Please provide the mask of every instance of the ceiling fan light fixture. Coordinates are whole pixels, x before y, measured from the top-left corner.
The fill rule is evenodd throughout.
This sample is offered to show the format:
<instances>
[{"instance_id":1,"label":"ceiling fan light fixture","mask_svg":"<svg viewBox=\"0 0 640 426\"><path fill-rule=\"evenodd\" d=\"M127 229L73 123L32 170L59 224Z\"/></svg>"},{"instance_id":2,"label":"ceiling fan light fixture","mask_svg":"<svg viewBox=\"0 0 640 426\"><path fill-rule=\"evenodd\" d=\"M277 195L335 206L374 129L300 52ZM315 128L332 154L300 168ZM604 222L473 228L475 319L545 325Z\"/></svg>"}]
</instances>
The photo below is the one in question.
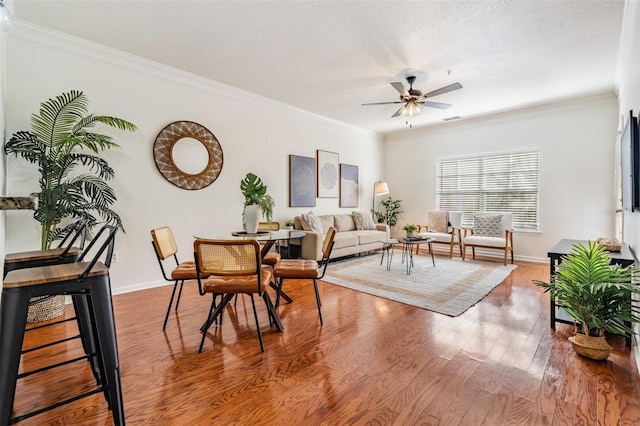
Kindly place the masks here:
<instances>
[{"instance_id":1,"label":"ceiling fan light fixture","mask_svg":"<svg viewBox=\"0 0 640 426\"><path fill-rule=\"evenodd\" d=\"M13 15L9 9L2 0L0 0L0 31L5 32L9 31L13 25L14 21Z\"/></svg>"},{"instance_id":2,"label":"ceiling fan light fixture","mask_svg":"<svg viewBox=\"0 0 640 426\"><path fill-rule=\"evenodd\" d=\"M410 101L406 103L406 104L402 109L400 113L400 115L407 116L412 116L420 114L422 111L422 106L412 101Z\"/></svg>"}]
</instances>

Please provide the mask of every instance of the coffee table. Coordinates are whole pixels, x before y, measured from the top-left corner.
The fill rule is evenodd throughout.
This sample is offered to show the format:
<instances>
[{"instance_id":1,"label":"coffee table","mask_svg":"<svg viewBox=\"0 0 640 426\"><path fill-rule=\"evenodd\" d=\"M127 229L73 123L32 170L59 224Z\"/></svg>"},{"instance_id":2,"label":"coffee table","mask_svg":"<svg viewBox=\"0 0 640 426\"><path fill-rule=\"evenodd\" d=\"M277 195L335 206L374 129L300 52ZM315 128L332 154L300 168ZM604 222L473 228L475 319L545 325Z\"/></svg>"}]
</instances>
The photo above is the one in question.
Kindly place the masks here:
<instances>
[{"instance_id":1,"label":"coffee table","mask_svg":"<svg viewBox=\"0 0 640 426\"><path fill-rule=\"evenodd\" d=\"M433 238L408 238L404 237L398 239L398 242L403 244L402 262L407 261L406 267L407 269L407 275L410 275L413 264L413 250L414 246L418 246L425 243L429 245L429 250L431 254L432 263L435 268L435 262L433 254L432 246Z\"/></svg>"}]
</instances>

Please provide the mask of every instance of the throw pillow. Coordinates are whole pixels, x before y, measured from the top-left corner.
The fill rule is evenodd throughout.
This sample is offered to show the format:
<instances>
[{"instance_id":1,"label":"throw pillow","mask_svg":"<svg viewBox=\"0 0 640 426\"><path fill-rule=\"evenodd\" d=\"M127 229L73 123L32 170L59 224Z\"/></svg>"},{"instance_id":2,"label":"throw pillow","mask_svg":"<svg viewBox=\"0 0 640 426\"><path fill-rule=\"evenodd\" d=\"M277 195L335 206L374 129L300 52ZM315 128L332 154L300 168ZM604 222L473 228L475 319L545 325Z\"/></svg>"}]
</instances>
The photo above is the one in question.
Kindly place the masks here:
<instances>
[{"instance_id":1,"label":"throw pillow","mask_svg":"<svg viewBox=\"0 0 640 426\"><path fill-rule=\"evenodd\" d=\"M474 215L474 223L473 234L479 236L500 237L504 237L501 233L501 229L502 215L494 215L484 216Z\"/></svg>"},{"instance_id":2,"label":"throw pillow","mask_svg":"<svg viewBox=\"0 0 640 426\"><path fill-rule=\"evenodd\" d=\"M357 211L353 211L352 213L355 224L357 230L374 230L377 228L373 222L371 215L363 212Z\"/></svg>"},{"instance_id":3,"label":"throw pillow","mask_svg":"<svg viewBox=\"0 0 640 426\"><path fill-rule=\"evenodd\" d=\"M315 232L319 232L322 233L323 231L322 225L319 218L315 214L313 211L309 211L309 213L301 215L301 220L304 230Z\"/></svg>"},{"instance_id":4,"label":"throw pillow","mask_svg":"<svg viewBox=\"0 0 640 426\"><path fill-rule=\"evenodd\" d=\"M353 217L351 214L339 214L334 216L334 226L337 232L343 232L356 230L356 229Z\"/></svg>"},{"instance_id":5,"label":"throw pillow","mask_svg":"<svg viewBox=\"0 0 640 426\"><path fill-rule=\"evenodd\" d=\"M444 233L448 233L448 216L447 211L432 211L428 213L428 230L431 232Z\"/></svg>"}]
</instances>

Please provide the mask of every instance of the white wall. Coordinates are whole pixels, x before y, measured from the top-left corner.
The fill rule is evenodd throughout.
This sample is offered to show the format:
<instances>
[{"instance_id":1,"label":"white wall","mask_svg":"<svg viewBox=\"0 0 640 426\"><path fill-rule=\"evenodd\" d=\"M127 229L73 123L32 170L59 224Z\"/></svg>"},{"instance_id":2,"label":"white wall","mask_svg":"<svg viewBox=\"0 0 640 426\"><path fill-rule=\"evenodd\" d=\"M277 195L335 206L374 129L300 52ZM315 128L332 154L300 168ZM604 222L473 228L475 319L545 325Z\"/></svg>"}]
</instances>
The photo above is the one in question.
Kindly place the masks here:
<instances>
[{"instance_id":1,"label":"white wall","mask_svg":"<svg viewBox=\"0 0 640 426\"><path fill-rule=\"evenodd\" d=\"M413 129L385 137L385 172L393 198L401 198L404 212L399 223L425 223L427 211L435 209L435 163L438 158L475 155L518 150L537 150L539 154L539 214L540 233L516 232L514 238L515 258L546 262L548 250L561 238L590 239L613 235L615 202L613 169L617 126L617 112L616 99L613 92L495 115L449 123L421 130Z\"/></svg>"},{"instance_id":2,"label":"white wall","mask_svg":"<svg viewBox=\"0 0 640 426\"><path fill-rule=\"evenodd\" d=\"M640 112L640 7L637 1L626 1L621 40L621 47L619 55L618 72L617 78L619 86L619 114L623 114L627 120L629 110L633 110L634 116L638 116ZM623 240L629 244L637 257L640 250L640 213L624 212L623 227ZM636 364L640 369L640 352L638 348L638 341L636 335L634 347L634 352L636 360ZM640 334L640 324L635 323L634 328L636 332Z\"/></svg>"},{"instance_id":3,"label":"white wall","mask_svg":"<svg viewBox=\"0 0 640 426\"><path fill-rule=\"evenodd\" d=\"M315 157L317 149L338 152L340 162L359 166L360 209L369 211L373 184L382 173L382 138L374 133L333 122L264 98L80 40L22 23L13 29L7 42L8 84L6 120L7 134L29 129L31 114L37 111L41 102L71 89L83 90L90 100L90 112L123 118L136 124L140 130L134 134L115 133L123 149L105 155L116 174L115 189L119 200L114 208L122 217L126 232L117 237L118 262L111 267L112 285L115 293L151 286L158 282L160 273L150 241L150 228L166 225L172 227L180 248L180 259L192 258L193 234L199 230L220 229L241 229L243 198L239 188L240 181L248 171L254 172L264 180L275 201L274 219L281 222L312 208L288 208L288 154ZM158 133L167 125L180 120L194 121L208 128L218 138L224 153L224 166L216 182L203 190L189 191L173 186L160 175L153 160L152 146ZM7 217L6 252L38 249L38 225L29 214L11 213ZM33 166L12 157L8 159L7 188L9 194L17 195L37 191L37 175ZM338 208L338 199L317 199L316 212L323 213L355 210Z\"/></svg>"}]
</instances>

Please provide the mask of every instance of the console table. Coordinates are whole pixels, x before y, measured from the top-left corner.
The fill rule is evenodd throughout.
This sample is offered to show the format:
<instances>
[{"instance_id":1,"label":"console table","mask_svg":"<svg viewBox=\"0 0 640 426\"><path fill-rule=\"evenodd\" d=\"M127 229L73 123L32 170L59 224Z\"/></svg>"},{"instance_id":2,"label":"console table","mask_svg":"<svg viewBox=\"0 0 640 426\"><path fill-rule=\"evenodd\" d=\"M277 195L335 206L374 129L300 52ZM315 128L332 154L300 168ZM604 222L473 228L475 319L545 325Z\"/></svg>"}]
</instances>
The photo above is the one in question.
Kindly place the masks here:
<instances>
[{"instance_id":1,"label":"console table","mask_svg":"<svg viewBox=\"0 0 640 426\"><path fill-rule=\"evenodd\" d=\"M579 243L586 246L588 245L588 240L562 239L554 247L549 250L548 255L550 262L550 280L556 272L556 266L562 262L562 256L569 254L572 250L574 244ZM635 260L634 256L627 243L622 243L621 251L617 252L608 252L611 260L611 264L617 264L623 266L628 266L634 264ZM556 322L569 324L573 324L573 319L568 316L560 307L556 305L554 298L550 299L550 326L554 330ZM626 342L630 343L629 338Z\"/></svg>"}]
</instances>

